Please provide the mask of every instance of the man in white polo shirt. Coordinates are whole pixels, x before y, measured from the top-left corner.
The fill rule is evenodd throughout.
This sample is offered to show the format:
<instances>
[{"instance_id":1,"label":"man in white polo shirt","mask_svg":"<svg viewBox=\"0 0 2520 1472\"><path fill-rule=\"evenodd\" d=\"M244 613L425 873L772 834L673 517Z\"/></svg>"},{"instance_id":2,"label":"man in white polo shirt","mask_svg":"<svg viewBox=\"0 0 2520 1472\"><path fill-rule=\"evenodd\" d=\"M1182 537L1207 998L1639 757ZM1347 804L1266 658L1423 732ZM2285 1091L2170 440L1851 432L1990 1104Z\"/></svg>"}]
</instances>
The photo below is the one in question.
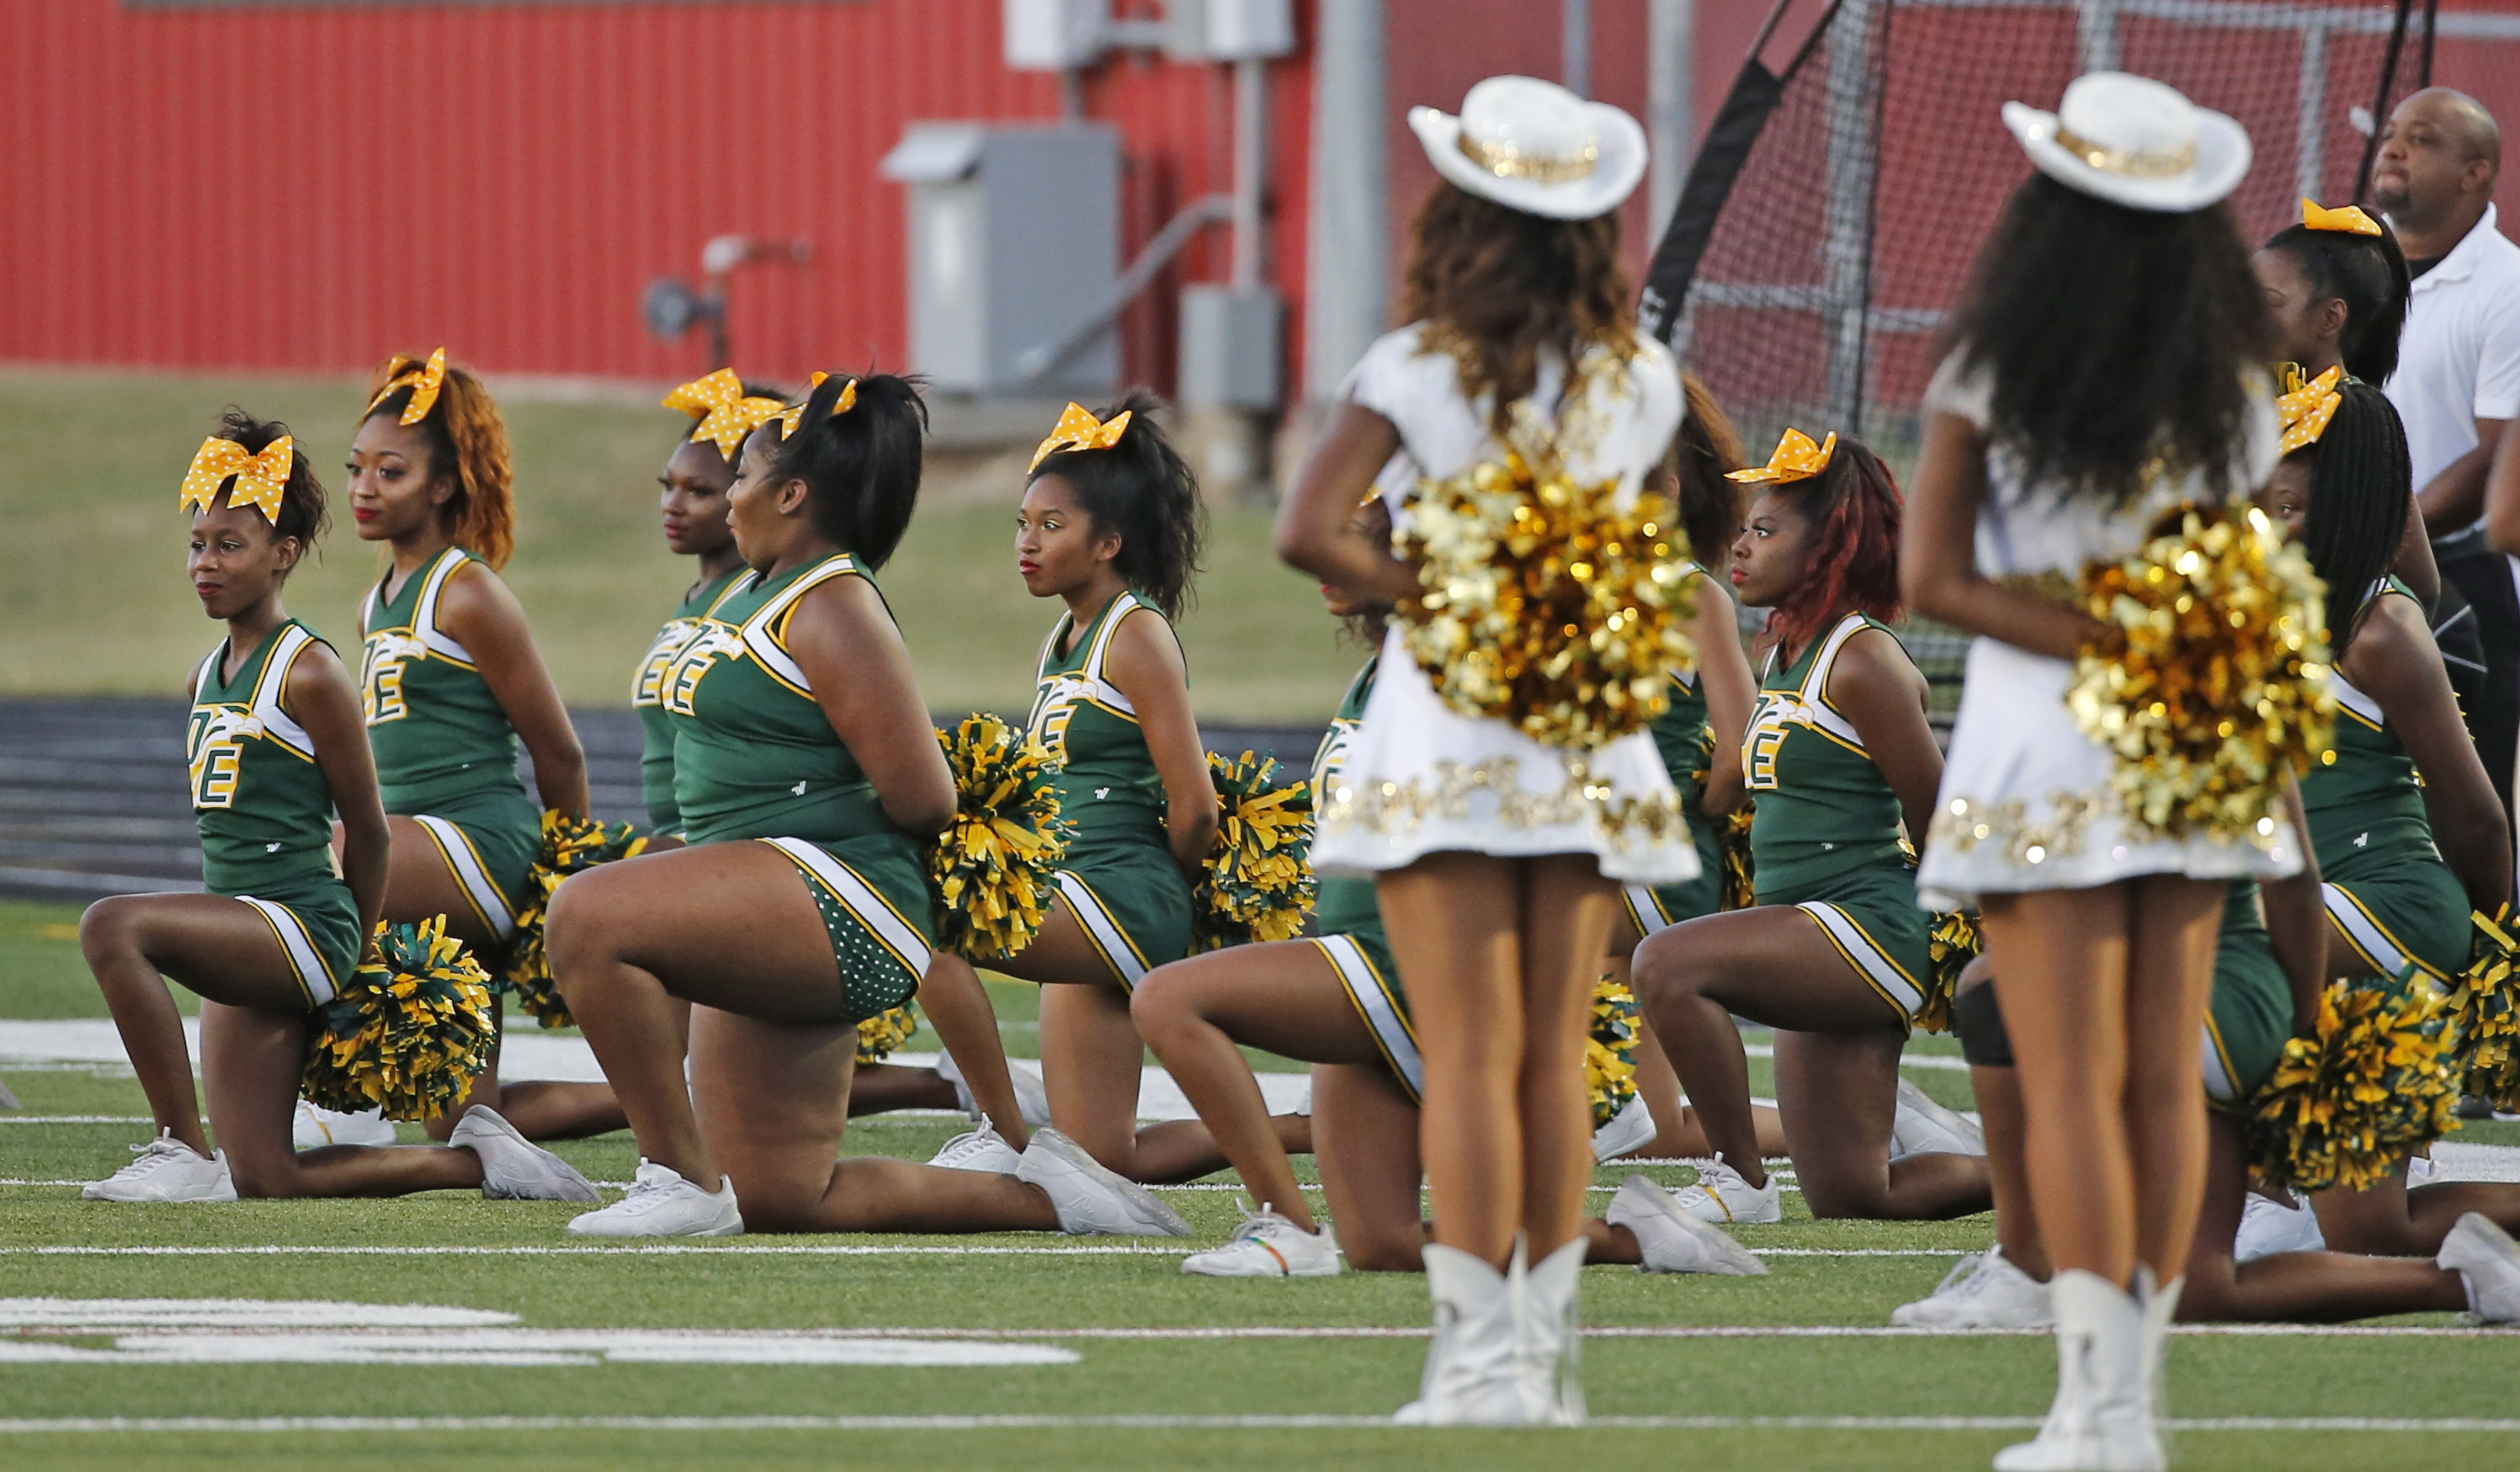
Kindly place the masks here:
<instances>
[{"instance_id":1,"label":"man in white polo shirt","mask_svg":"<svg viewBox=\"0 0 2520 1472\"><path fill-rule=\"evenodd\" d=\"M2445 583L2454 587L2474 611L2486 668L2480 673L2451 667L2471 730L2507 811L2511 808L2515 745L2520 742L2520 594L2510 561L2485 547L2482 520L2486 477L2506 423L2520 413L2520 248L2499 232L2493 199L2500 160L2499 128L2476 100L2447 88L2428 88L2402 101L2384 130L2371 183L2373 199L2390 217L2414 277L2397 372L2385 387L2405 423L2418 499Z\"/></svg>"}]
</instances>

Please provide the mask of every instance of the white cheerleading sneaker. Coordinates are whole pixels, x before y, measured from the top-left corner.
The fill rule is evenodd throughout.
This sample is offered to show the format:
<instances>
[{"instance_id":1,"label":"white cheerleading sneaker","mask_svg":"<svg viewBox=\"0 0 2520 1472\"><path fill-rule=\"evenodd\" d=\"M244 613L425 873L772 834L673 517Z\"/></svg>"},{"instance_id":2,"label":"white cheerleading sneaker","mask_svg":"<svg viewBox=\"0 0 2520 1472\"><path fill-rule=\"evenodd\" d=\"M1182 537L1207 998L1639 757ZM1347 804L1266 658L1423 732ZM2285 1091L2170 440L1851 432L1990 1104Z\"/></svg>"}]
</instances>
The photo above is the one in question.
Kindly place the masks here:
<instances>
[{"instance_id":1,"label":"white cheerleading sneaker","mask_svg":"<svg viewBox=\"0 0 2520 1472\"><path fill-rule=\"evenodd\" d=\"M2289 1205L2274 1202L2253 1189L2246 1193L2242 1217L2237 1227L2233 1251L2234 1262L2245 1263L2281 1253L2321 1251L2326 1246L2315 1211L2296 1194Z\"/></svg>"},{"instance_id":2,"label":"white cheerleading sneaker","mask_svg":"<svg viewBox=\"0 0 2520 1472\"><path fill-rule=\"evenodd\" d=\"M1654 1139L1657 1134L1657 1125L1642 1095L1632 1099L1616 1116L1593 1133L1593 1150L1598 1162L1605 1162L1630 1153Z\"/></svg>"},{"instance_id":3,"label":"white cheerleading sneaker","mask_svg":"<svg viewBox=\"0 0 2520 1472\"><path fill-rule=\"evenodd\" d=\"M1246 1218L1225 1246L1190 1255L1180 1265L1184 1274L1228 1277L1325 1277L1340 1274L1342 1267L1335 1241L1327 1227L1307 1232L1265 1203L1259 1212Z\"/></svg>"},{"instance_id":4,"label":"white cheerleading sneaker","mask_svg":"<svg viewBox=\"0 0 2520 1472\"><path fill-rule=\"evenodd\" d=\"M1697 1166L1698 1182L1676 1192L1674 1198L1681 1209L1703 1222L1718 1224L1774 1224L1781 1221L1780 1186L1772 1173L1765 1187L1753 1187L1718 1154L1713 1161Z\"/></svg>"},{"instance_id":5,"label":"white cheerleading sneaker","mask_svg":"<svg viewBox=\"0 0 2520 1472\"><path fill-rule=\"evenodd\" d=\"M173 1137L171 1131L161 1130L156 1140L130 1147L135 1159L107 1179L82 1187L82 1199L128 1203L235 1202L238 1198L222 1150L206 1159Z\"/></svg>"},{"instance_id":6,"label":"white cheerleading sneaker","mask_svg":"<svg viewBox=\"0 0 2520 1472\"><path fill-rule=\"evenodd\" d=\"M2495 1223L2478 1212L2463 1214L2447 1235L2435 1261L2438 1267L2461 1274L2470 1304L2469 1319L2479 1323L2505 1324L2520 1322L2520 1246Z\"/></svg>"},{"instance_id":7,"label":"white cheerleading sneaker","mask_svg":"<svg viewBox=\"0 0 2520 1472\"><path fill-rule=\"evenodd\" d=\"M296 1105L292 1124L292 1148L302 1151L334 1145L385 1146L399 1142L394 1124L384 1119L381 1107L353 1113L325 1109L301 1098Z\"/></svg>"},{"instance_id":8,"label":"white cheerleading sneaker","mask_svg":"<svg viewBox=\"0 0 2520 1472\"><path fill-rule=\"evenodd\" d=\"M1701 1273L1728 1275L1765 1275L1769 1271L1764 1262L1714 1226L1701 1221L1681 1207L1663 1188L1642 1175L1630 1175L1613 1198L1604 1217L1610 1225L1626 1227L1636 1238L1642 1251L1641 1271Z\"/></svg>"},{"instance_id":9,"label":"white cheerleading sneaker","mask_svg":"<svg viewBox=\"0 0 2520 1472\"><path fill-rule=\"evenodd\" d=\"M715 1194L705 1191L671 1169L641 1158L630 1191L618 1202L570 1220L567 1229L573 1235L607 1237L690 1236L713 1237L742 1234L744 1228L732 1180L723 1178L721 1188Z\"/></svg>"},{"instance_id":10,"label":"white cheerleading sneaker","mask_svg":"<svg viewBox=\"0 0 2520 1472\"><path fill-rule=\"evenodd\" d=\"M1927 1298L1894 1308L1890 1318L1894 1326L1928 1329L2048 1328L2054 1323L2048 1287L2010 1262L1998 1247L1961 1258Z\"/></svg>"},{"instance_id":11,"label":"white cheerleading sneaker","mask_svg":"<svg viewBox=\"0 0 2520 1472\"><path fill-rule=\"evenodd\" d=\"M482 1195L492 1200L548 1200L600 1203L604 1198L581 1173L555 1154L527 1140L500 1115L483 1105L471 1106L449 1135L448 1145L472 1150L482 1164Z\"/></svg>"},{"instance_id":12,"label":"white cheerleading sneaker","mask_svg":"<svg viewBox=\"0 0 2520 1472\"><path fill-rule=\"evenodd\" d=\"M1009 1059L1008 1066L1011 1083L1018 1104L1019 1114L1028 1129L1047 1125L1051 1118L1046 1091L1038 1075ZM937 1073L955 1088L959 1105L967 1116L976 1121L983 1118L980 1107L963 1073L949 1051L940 1051L935 1066Z\"/></svg>"},{"instance_id":13,"label":"white cheerleading sneaker","mask_svg":"<svg viewBox=\"0 0 2520 1472\"><path fill-rule=\"evenodd\" d=\"M1904 1076L1897 1080L1892 1158L1924 1153L1944 1153L1984 1156L1987 1152L1981 1128L1962 1114L1939 1103Z\"/></svg>"},{"instance_id":14,"label":"white cheerleading sneaker","mask_svg":"<svg viewBox=\"0 0 2520 1472\"><path fill-rule=\"evenodd\" d=\"M1012 1176L1017 1174L1022 1156L994 1128L988 1115L978 1115L978 1128L953 1137L926 1163L933 1168Z\"/></svg>"},{"instance_id":15,"label":"white cheerleading sneaker","mask_svg":"<svg viewBox=\"0 0 2520 1472\"><path fill-rule=\"evenodd\" d=\"M1052 1127L1035 1130L1015 1172L1017 1178L1044 1189L1055 1207L1061 1231L1074 1235L1095 1234L1186 1237L1193 1234L1186 1220L1141 1186L1104 1168L1083 1148Z\"/></svg>"}]
</instances>

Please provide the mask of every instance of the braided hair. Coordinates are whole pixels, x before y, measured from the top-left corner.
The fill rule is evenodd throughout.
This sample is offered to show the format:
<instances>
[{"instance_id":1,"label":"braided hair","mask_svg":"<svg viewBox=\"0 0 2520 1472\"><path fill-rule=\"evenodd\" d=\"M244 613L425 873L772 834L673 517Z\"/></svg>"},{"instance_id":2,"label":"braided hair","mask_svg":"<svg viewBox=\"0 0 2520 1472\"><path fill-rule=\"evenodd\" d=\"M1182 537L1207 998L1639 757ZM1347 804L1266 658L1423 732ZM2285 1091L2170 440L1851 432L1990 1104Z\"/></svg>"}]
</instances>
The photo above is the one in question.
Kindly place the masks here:
<instances>
[{"instance_id":1,"label":"braided hair","mask_svg":"<svg viewBox=\"0 0 2520 1472\"><path fill-rule=\"evenodd\" d=\"M1188 603L1199 563L1206 528L1206 509L1194 474L1152 417L1166 406L1150 391L1133 388L1119 403L1096 412L1104 424L1124 411L1131 417L1117 444L1107 449L1059 451L1045 458L1031 473L1032 481L1055 473L1069 482L1096 532L1116 532L1122 541L1112 564L1125 586L1151 602L1168 619L1178 619Z\"/></svg>"},{"instance_id":2,"label":"braided hair","mask_svg":"<svg viewBox=\"0 0 2520 1472\"><path fill-rule=\"evenodd\" d=\"M2318 300L2341 299L2347 307L2347 320L2338 345L2346 373L2368 383L2383 384L2396 370L2410 288L2409 271L2394 230L2382 220L2378 237L2291 225L2269 239L2263 248L2281 251L2293 261Z\"/></svg>"},{"instance_id":3,"label":"braided hair","mask_svg":"<svg viewBox=\"0 0 2520 1472\"><path fill-rule=\"evenodd\" d=\"M2405 432L2398 412L2378 387L2356 379L2340 385L2341 403L2318 440L2292 453L2291 459L2309 461L2312 479L2303 539L2312 567L2326 584L2324 610L2333 659L2341 661L2357 631L2356 622L2373 586L2389 571L2400 544L2412 496L2411 471Z\"/></svg>"},{"instance_id":4,"label":"braided hair","mask_svg":"<svg viewBox=\"0 0 2520 1472\"><path fill-rule=\"evenodd\" d=\"M917 379L879 373L856 379L834 374L808 393L795 432L781 438L770 454L768 477L775 484L796 479L806 484L815 528L874 570L879 570L896 550L910 523L922 478L926 411ZM832 409L853 383L856 397L850 410L834 417Z\"/></svg>"}]
</instances>

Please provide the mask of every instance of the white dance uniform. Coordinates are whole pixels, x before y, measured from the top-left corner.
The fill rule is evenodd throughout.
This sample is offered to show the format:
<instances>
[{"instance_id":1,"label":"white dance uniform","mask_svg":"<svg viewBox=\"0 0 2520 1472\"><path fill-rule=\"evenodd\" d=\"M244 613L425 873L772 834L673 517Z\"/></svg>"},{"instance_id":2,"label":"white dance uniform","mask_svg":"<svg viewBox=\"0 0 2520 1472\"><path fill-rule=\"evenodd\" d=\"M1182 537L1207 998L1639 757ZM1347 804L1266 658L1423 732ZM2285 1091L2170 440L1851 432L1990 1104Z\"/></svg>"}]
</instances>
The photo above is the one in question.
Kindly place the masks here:
<instances>
[{"instance_id":1,"label":"white dance uniform","mask_svg":"<svg viewBox=\"0 0 2520 1472\"><path fill-rule=\"evenodd\" d=\"M1917 880L1920 904L1930 912L1974 907L1981 895L2093 887L2143 874L2175 873L2202 879L2273 878L2298 872L2303 863L2298 834L2280 818L2244 836L2195 834L2173 840L2130 825L2111 781L2119 758L2081 729L2066 703L2075 661L2037 654L1983 636L1969 647L1961 703ZM1991 580L2075 587L2088 562L2122 559L2141 547L2158 518L2183 502L2209 503L2216 497L2201 470L2163 480L2123 510L2093 497L2059 496L2053 484L2028 484L2019 456L2002 443L1989 445L1986 495L1975 529L1976 569ZM2280 458L2279 425L2272 398L2261 379L2252 385L2252 414L2230 481L2245 493L2263 483ZM1940 366L1922 403L1927 413L1952 413L1984 430L1991 418L1992 380L1983 371L1962 376L1957 352Z\"/></svg>"},{"instance_id":2,"label":"white dance uniform","mask_svg":"<svg viewBox=\"0 0 2520 1472\"><path fill-rule=\"evenodd\" d=\"M1623 883L1660 885L1684 882L1698 874L1696 850L1664 764L1648 732L1640 731L1589 752L1550 747L1501 719L1462 715L1445 704L1408 647L1397 622L1387 638L1377 678L1335 788L1320 796L1312 863L1319 872L1360 876L1408 866L1428 853L1462 851L1515 857L1586 852L1597 857L1601 874ZM1682 396L1674 361L1659 344L1644 339L1625 364L1599 349L1583 360L1581 388L1559 406L1564 365L1545 359L1532 396L1510 408L1519 424L1552 424L1558 453L1579 482L1616 479L1622 504L1632 504L1646 474L1660 463L1681 422ZM1376 487L1401 529L1422 478L1448 479L1506 453L1490 425L1489 400L1464 398L1456 360L1442 350L1421 350L1421 323L1387 335L1370 348L1342 387L1342 395L1387 419L1398 430L1402 447L1377 476Z\"/></svg>"}]
</instances>

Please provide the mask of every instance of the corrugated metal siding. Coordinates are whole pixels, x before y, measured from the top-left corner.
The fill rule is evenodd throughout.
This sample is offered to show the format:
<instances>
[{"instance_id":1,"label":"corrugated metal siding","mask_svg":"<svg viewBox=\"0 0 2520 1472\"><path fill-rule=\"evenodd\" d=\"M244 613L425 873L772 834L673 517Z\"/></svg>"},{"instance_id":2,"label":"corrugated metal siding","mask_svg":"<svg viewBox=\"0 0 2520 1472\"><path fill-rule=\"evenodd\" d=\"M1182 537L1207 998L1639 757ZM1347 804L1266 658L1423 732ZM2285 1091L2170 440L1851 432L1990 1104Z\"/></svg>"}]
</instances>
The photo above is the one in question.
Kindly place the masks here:
<instances>
[{"instance_id":1,"label":"corrugated metal siding","mask_svg":"<svg viewBox=\"0 0 2520 1472\"><path fill-rule=\"evenodd\" d=\"M124 10L112 0L9 0L0 15L0 359L272 369L358 369L391 351L445 342L459 357L496 370L665 378L700 367L698 343L656 344L637 318L639 292L656 275L696 276L699 245L721 232L810 239L817 254L807 268L749 267L735 287L734 342L746 368L793 377L808 367L904 361L904 193L875 172L908 121L934 118L1050 119L1058 111L1055 79L1002 67L999 0L868 0L864 3ZM1121 127L1130 163L1125 242L1134 250L1176 203L1230 184L1230 102L1221 71L1120 58L1089 79L1088 113ZM1299 294L1309 67L1302 58L1273 67L1274 280ZM1167 309L1135 312L1126 333L1130 373L1170 381L1172 320ZM1180 280L1222 277L1222 240L1184 258Z\"/></svg>"}]
</instances>

